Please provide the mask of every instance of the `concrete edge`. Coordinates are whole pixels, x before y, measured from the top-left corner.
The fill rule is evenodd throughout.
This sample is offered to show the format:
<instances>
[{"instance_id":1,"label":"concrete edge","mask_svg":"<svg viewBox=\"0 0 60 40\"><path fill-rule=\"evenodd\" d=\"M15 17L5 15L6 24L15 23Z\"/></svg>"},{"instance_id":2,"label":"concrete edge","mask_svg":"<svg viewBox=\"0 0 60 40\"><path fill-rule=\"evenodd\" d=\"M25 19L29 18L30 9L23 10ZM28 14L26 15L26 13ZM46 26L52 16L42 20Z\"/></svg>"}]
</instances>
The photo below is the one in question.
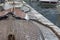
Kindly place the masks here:
<instances>
[{"instance_id":1,"label":"concrete edge","mask_svg":"<svg viewBox=\"0 0 60 40\"><path fill-rule=\"evenodd\" d=\"M27 6L31 8L32 15L33 13L34 15L38 20L40 22L45 25L53 31L58 37L60 40L60 28L59 27L55 25L50 21L42 15L35 10L25 2L23 0L23 3Z\"/></svg>"}]
</instances>

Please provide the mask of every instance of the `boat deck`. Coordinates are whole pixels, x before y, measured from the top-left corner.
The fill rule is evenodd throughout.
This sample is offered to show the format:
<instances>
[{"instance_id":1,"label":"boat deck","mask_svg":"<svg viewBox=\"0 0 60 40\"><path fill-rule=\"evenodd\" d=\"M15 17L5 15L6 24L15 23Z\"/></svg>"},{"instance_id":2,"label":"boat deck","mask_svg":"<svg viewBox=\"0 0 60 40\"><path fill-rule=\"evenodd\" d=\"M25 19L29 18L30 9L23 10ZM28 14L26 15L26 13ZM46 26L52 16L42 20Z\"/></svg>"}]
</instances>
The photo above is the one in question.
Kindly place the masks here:
<instances>
[{"instance_id":1,"label":"boat deck","mask_svg":"<svg viewBox=\"0 0 60 40\"><path fill-rule=\"evenodd\" d=\"M8 35L13 34L11 35L15 35L15 40L44 40L42 39L49 40L53 40L52 38L54 38L54 40L59 40L58 39L57 36L48 28L42 25L37 23L38 22L33 21L29 20L31 21L24 20L20 20L16 19L11 16L10 18L9 16L9 18L5 20L1 20L0 23L0 40L7 40L8 39Z\"/></svg>"}]
</instances>

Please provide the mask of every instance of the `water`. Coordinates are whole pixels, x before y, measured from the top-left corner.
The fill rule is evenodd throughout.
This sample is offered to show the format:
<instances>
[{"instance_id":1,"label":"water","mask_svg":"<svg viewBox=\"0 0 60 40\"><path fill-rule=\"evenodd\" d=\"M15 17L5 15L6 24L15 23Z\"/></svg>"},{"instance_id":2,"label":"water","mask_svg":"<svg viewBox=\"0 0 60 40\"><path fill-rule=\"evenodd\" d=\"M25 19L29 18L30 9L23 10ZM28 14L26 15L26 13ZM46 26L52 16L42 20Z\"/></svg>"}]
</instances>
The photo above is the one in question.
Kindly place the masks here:
<instances>
[{"instance_id":1,"label":"water","mask_svg":"<svg viewBox=\"0 0 60 40\"><path fill-rule=\"evenodd\" d=\"M59 19L60 16L57 10L57 8L41 8L41 5L39 5L39 2L31 2L30 0L26 1L28 0L23 0L26 2L32 7L44 16L53 23L59 27L60 27L60 17Z\"/></svg>"}]
</instances>

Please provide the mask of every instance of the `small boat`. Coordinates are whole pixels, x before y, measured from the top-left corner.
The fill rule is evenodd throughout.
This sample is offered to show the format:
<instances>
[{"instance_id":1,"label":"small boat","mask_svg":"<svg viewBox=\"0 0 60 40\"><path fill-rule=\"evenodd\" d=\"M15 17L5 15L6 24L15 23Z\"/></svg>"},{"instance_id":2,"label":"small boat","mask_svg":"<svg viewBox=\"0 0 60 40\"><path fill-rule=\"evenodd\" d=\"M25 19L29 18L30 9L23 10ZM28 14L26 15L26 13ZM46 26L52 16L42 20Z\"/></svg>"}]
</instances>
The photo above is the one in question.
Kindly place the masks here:
<instances>
[{"instance_id":1,"label":"small boat","mask_svg":"<svg viewBox=\"0 0 60 40\"><path fill-rule=\"evenodd\" d=\"M28 11L26 9L24 9L26 12L22 11L19 7L21 7L21 6L18 6L18 8L16 8L16 6L14 6L15 5L15 2L13 6L9 5L6 3L6 4L5 3L3 8L5 9L3 11L0 11L0 19L5 19L8 18L7 20L2 20L2 21L0 21L0 40L53 40L54 39L54 40L59 40L60 39L59 36L57 36L56 32L54 30L52 31L52 29L50 28L50 27L48 27L48 25L51 25L51 27L54 26L52 23L48 23L48 25L47 24L48 21L45 21L46 19L44 19L44 17L42 15L38 14L38 12L36 12L33 8L30 7L32 11L32 12L31 11ZM32 19L31 21L27 12L30 12L30 14L33 14L31 15L32 18L33 16L38 18L38 20L37 19L36 20ZM40 22L42 19L43 23L42 22ZM17 19L20 19L20 20L17 20ZM46 24L43 24L43 23L46 23ZM26 6L27 6L27 3ZM35 16L35 15L37 15ZM23 20L23 19L25 19ZM54 38L52 39L52 38ZM11 7L10 7L11 6ZM28 8L27 8L28 9ZM22 19L22 20L21 19ZM44 19L44 20L43 19ZM48 36L47 36L48 35Z\"/></svg>"},{"instance_id":2,"label":"small boat","mask_svg":"<svg viewBox=\"0 0 60 40\"><path fill-rule=\"evenodd\" d=\"M56 6L58 2L58 0L39 0L39 1L41 5L41 6L46 7L56 7Z\"/></svg>"}]
</instances>

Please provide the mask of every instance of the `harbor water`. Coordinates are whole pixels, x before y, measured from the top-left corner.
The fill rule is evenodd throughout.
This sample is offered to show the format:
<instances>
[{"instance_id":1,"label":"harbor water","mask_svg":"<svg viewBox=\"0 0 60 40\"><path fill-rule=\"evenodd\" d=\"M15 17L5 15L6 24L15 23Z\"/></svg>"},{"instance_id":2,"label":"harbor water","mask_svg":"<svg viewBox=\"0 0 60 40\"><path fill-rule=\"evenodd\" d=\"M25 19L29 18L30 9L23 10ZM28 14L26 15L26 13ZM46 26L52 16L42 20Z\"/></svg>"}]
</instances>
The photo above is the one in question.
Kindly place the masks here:
<instances>
[{"instance_id":1,"label":"harbor water","mask_svg":"<svg viewBox=\"0 0 60 40\"><path fill-rule=\"evenodd\" d=\"M56 7L50 8L42 8L38 1L33 2L32 0L32 2L29 0L23 0L26 2L37 11L40 13L53 23L59 27L60 27L60 20L59 16L60 18L60 13L58 11ZM44 20L44 19L43 18L43 20Z\"/></svg>"}]
</instances>

